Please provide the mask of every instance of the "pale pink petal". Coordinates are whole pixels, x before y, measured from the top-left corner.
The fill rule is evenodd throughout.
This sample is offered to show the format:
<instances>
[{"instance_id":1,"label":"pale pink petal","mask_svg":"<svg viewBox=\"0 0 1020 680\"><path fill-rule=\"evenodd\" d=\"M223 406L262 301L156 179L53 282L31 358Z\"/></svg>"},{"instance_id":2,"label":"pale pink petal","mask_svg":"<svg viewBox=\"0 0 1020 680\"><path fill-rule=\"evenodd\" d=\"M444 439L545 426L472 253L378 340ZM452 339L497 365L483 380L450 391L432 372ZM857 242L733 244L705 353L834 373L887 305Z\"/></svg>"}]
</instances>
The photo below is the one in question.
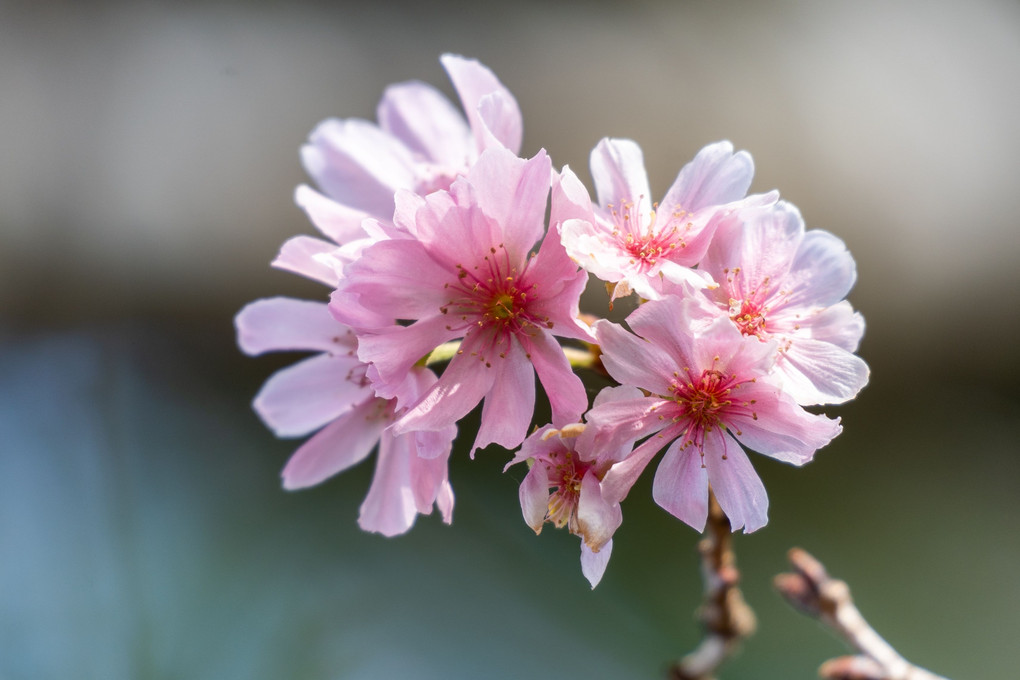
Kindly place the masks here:
<instances>
[{"instance_id":1,"label":"pale pink petal","mask_svg":"<svg viewBox=\"0 0 1020 680\"><path fill-rule=\"evenodd\" d=\"M516 448L525 438L534 413L535 397L535 372L526 357L524 348L518 342L511 342L505 357L495 357L490 360L491 368L483 367L478 368L493 373L491 390L486 394L477 435L471 452L495 442L507 449Z\"/></svg>"},{"instance_id":2,"label":"pale pink petal","mask_svg":"<svg viewBox=\"0 0 1020 680\"><path fill-rule=\"evenodd\" d=\"M792 291L786 303L789 307L806 306L818 306L823 307L835 304L844 298L852 287L856 279L856 268L854 260L841 239L827 232L819 230L811 230L806 232L784 285Z\"/></svg>"},{"instance_id":3,"label":"pale pink petal","mask_svg":"<svg viewBox=\"0 0 1020 680\"><path fill-rule=\"evenodd\" d=\"M431 514L433 505L440 501L440 497L450 494L450 504L448 508L440 507L445 523L450 524L452 508L452 491L448 479L448 460L456 433L456 428L448 428L445 454L431 458L423 458L416 454L415 435L403 435L412 439L407 453L411 462L411 484L418 514Z\"/></svg>"},{"instance_id":4,"label":"pale pink petal","mask_svg":"<svg viewBox=\"0 0 1020 680\"><path fill-rule=\"evenodd\" d=\"M340 277L332 255L337 249L336 244L306 236L298 236L290 239L284 243L278 255L272 262L272 266L318 281L332 288L336 286Z\"/></svg>"},{"instance_id":5,"label":"pale pink petal","mask_svg":"<svg viewBox=\"0 0 1020 680\"><path fill-rule=\"evenodd\" d=\"M609 503L618 503L624 500L632 487L652 459L676 434L669 436L661 432L650 437L632 451L626 459L613 465L603 478L602 487L603 498ZM633 421L635 425L644 426L638 429L637 435L645 434L649 428L653 431L662 425L657 413L652 412L642 421ZM653 403L660 400L646 399L644 401ZM614 447L602 444L603 448L610 449Z\"/></svg>"},{"instance_id":6,"label":"pale pink petal","mask_svg":"<svg viewBox=\"0 0 1020 680\"><path fill-rule=\"evenodd\" d=\"M362 226L362 222L370 216L363 211L353 209L339 203L323 195L306 185L301 185L296 188L294 199L296 204L304 210L313 224L325 235L340 245L365 236Z\"/></svg>"},{"instance_id":7,"label":"pale pink petal","mask_svg":"<svg viewBox=\"0 0 1020 680\"><path fill-rule=\"evenodd\" d=\"M724 432L716 430L717 436L706 438L705 460L711 485L720 506L729 521L733 532L743 527L745 533L753 532L767 524L768 499L764 486L741 447Z\"/></svg>"},{"instance_id":8,"label":"pale pink petal","mask_svg":"<svg viewBox=\"0 0 1020 680\"><path fill-rule=\"evenodd\" d=\"M436 430L447 427L469 413L491 389L496 371L485 367L475 355L478 345L477 341L469 336L464 339L460 353L451 361L436 384L423 397L420 402L401 417L394 426L394 431L398 434L415 430Z\"/></svg>"},{"instance_id":9,"label":"pale pink petal","mask_svg":"<svg viewBox=\"0 0 1020 680\"><path fill-rule=\"evenodd\" d=\"M271 351L303 350L342 354L354 353L357 343L351 330L335 320L325 303L281 297L253 301L242 309L235 318L239 346L245 354L256 355Z\"/></svg>"},{"instance_id":10,"label":"pale pink petal","mask_svg":"<svg viewBox=\"0 0 1020 680\"><path fill-rule=\"evenodd\" d=\"M679 357L671 356L658 346L627 331L617 324L601 319L595 323L594 327L602 353L601 360L609 374L619 383L638 387L660 395L668 394L670 385L668 377L679 368ZM655 303L648 303L640 307L639 311Z\"/></svg>"},{"instance_id":11,"label":"pale pink petal","mask_svg":"<svg viewBox=\"0 0 1020 680\"><path fill-rule=\"evenodd\" d=\"M497 146L504 146L515 153L519 153L523 134L521 114L516 100L505 91L497 91L482 97L478 105L479 120L483 123L484 132L482 148L489 148Z\"/></svg>"},{"instance_id":12,"label":"pale pink petal","mask_svg":"<svg viewBox=\"0 0 1020 680\"><path fill-rule=\"evenodd\" d=\"M577 509L578 526L584 541L593 551L599 551L611 540L613 535L622 523L622 510L619 503L610 503L603 496L600 483L593 470L589 469L582 479Z\"/></svg>"},{"instance_id":13,"label":"pale pink petal","mask_svg":"<svg viewBox=\"0 0 1020 680\"><path fill-rule=\"evenodd\" d=\"M442 268L428 255L420 242L410 239L379 241L365 250L360 258L345 269L344 279L338 286L339 295L357 295L361 305L373 312L386 315L391 319L416 319L437 314L449 297L442 282L455 280L455 275ZM333 313L343 322L358 329L358 320L346 318L344 306L338 304L333 306Z\"/></svg>"},{"instance_id":14,"label":"pale pink petal","mask_svg":"<svg viewBox=\"0 0 1020 680\"><path fill-rule=\"evenodd\" d=\"M580 320L579 304L581 296L587 286L588 276L586 272L579 269L563 248L557 235L553 230L543 241L537 254L528 264L528 285L536 285L533 300L529 306L535 316L547 319L551 333L559 337L571 338L588 342L595 342L595 336L590 326Z\"/></svg>"},{"instance_id":15,"label":"pale pink petal","mask_svg":"<svg viewBox=\"0 0 1020 680\"><path fill-rule=\"evenodd\" d=\"M811 460L816 450L828 444L842 429L838 420L810 413L794 402L793 398L759 381L756 385L744 384L742 398L756 400L753 406L754 418L750 415L735 417L727 424L741 443L751 450L794 465L803 465Z\"/></svg>"},{"instance_id":16,"label":"pale pink petal","mask_svg":"<svg viewBox=\"0 0 1020 680\"><path fill-rule=\"evenodd\" d=\"M561 222L558 228L561 242L570 258L600 280L614 283L632 274L631 256L619 247L605 229L592 221L572 218Z\"/></svg>"},{"instance_id":17,"label":"pale pink petal","mask_svg":"<svg viewBox=\"0 0 1020 680\"><path fill-rule=\"evenodd\" d=\"M843 403L855 397L869 380L870 370L867 364L857 356L833 344L808 338L794 338L776 365L776 371L783 384L783 389L802 405Z\"/></svg>"},{"instance_id":18,"label":"pale pink petal","mask_svg":"<svg viewBox=\"0 0 1020 680\"><path fill-rule=\"evenodd\" d=\"M714 286L716 283L713 278L708 272L682 265L672 261L666 260L660 263L658 271L661 277L670 284L677 285L686 285L696 290ZM657 293L656 297L647 299L658 299L665 288L657 286L653 289Z\"/></svg>"},{"instance_id":19,"label":"pale pink petal","mask_svg":"<svg viewBox=\"0 0 1020 680\"><path fill-rule=\"evenodd\" d=\"M409 326L391 326L384 332L364 335L359 339L358 354L361 361L370 364L369 375L379 396L390 398L396 397L412 366L444 342L453 338L458 334L447 329L447 318L437 315L417 322Z\"/></svg>"},{"instance_id":20,"label":"pale pink petal","mask_svg":"<svg viewBox=\"0 0 1020 680\"><path fill-rule=\"evenodd\" d=\"M590 154L590 167L595 186L598 203L606 210L611 205L619 211L627 200L635 204L639 221L635 228L644 227L650 214L652 201L641 150L636 143L628 139L617 139L603 138L596 146Z\"/></svg>"},{"instance_id":21,"label":"pale pink petal","mask_svg":"<svg viewBox=\"0 0 1020 680\"><path fill-rule=\"evenodd\" d=\"M388 86L377 109L377 117L381 128L400 140L412 151L420 155L422 159L456 168L467 167L469 158L475 155L469 129L462 114L435 87L419 82L408 82Z\"/></svg>"},{"instance_id":22,"label":"pale pink petal","mask_svg":"<svg viewBox=\"0 0 1020 680\"><path fill-rule=\"evenodd\" d=\"M657 504L699 532L704 530L708 513L708 493L709 477L699 451L692 447L682 448L683 440L679 439L673 442L667 450L656 471L653 482L653 498Z\"/></svg>"},{"instance_id":23,"label":"pale pink petal","mask_svg":"<svg viewBox=\"0 0 1020 680\"><path fill-rule=\"evenodd\" d=\"M629 401L644 398L643 394L637 387L623 385L605 387L597 394L592 404L592 408L596 408L603 404L621 401Z\"/></svg>"},{"instance_id":24,"label":"pale pink petal","mask_svg":"<svg viewBox=\"0 0 1020 680\"><path fill-rule=\"evenodd\" d=\"M553 181L550 214L550 225L557 225L569 219L579 219L594 223L594 213L590 197L586 188L573 171L565 165L561 172Z\"/></svg>"},{"instance_id":25,"label":"pale pink petal","mask_svg":"<svg viewBox=\"0 0 1020 680\"><path fill-rule=\"evenodd\" d=\"M672 401L659 398L641 396L640 398L612 400L601 403L597 409L590 410L586 415L587 426L579 437L576 447L585 454L588 459L592 459L602 451L615 451L661 429L669 424L662 416L662 409L671 405Z\"/></svg>"},{"instance_id":26,"label":"pale pink petal","mask_svg":"<svg viewBox=\"0 0 1020 680\"><path fill-rule=\"evenodd\" d=\"M485 151L468 173L467 178L474 191L474 199L485 215L500 225L503 231L497 241L503 243L511 254L522 257L543 237L545 230L545 216L551 184L551 162L543 149L529 160L520 159L508 150L500 148L492 148Z\"/></svg>"},{"instance_id":27,"label":"pale pink petal","mask_svg":"<svg viewBox=\"0 0 1020 680\"><path fill-rule=\"evenodd\" d=\"M362 530L376 532L386 536L394 536L404 533L412 527L419 511L412 486L416 459L412 436L395 437L384 432L381 438L374 476L369 491L360 508L358 523ZM428 508L431 512L431 502Z\"/></svg>"},{"instance_id":28,"label":"pale pink petal","mask_svg":"<svg viewBox=\"0 0 1020 680\"><path fill-rule=\"evenodd\" d=\"M365 401L335 419L303 444L291 457L282 471L284 489L293 490L312 486L356 464L369 455L389 421L378 417L379 404L377 399L369 396Z\"/></svg>"},{"instance_id":29,"label":"pale pink petal","mask_svg":"<svg viewBox=\"0 0 1020 680\"><path fill-rule=\"evenodd\" d=\"M581 545L581 563L582 573L591 585L592 590L596 587L601 580L608 564L612 551L612 541L607 542L598 552L593 552L582 540Z\"/></svg>"},{"instance_id":30,"label":"pale pink petal","mask_svg":"<svg viewBox=\"0 0 1020 680\"><path fill-rule=\"evenodd\" d=\"M380 218L389 218L393 211L393 195L397 188L414 189L416 176L413 156L404 144L372 123L354 119L347 120L329 119L319 124L310 135L309 143L302 147L301 156L307 172L327 195L342 204Z\"/></svg>"},{"instance_id":31,"label":"pale pink petal","mask_svg":"<svg viewBox=\"0 0 1020 680\"><path fill-rule=\"evenodd\" d=\"M536 461L526 475L520 486L519 495L522 512L526 524L534 530L537 534L541 532L548 509L549 497L549 489L548 476L545 463Z\"/></svg>"},{"instance_id":32,"label":"pale pink petal","mask_svg":"<svg viewBox=\"0 0 1020 680\"><path fill-rule=\"evenodd\" d=\"M462 266L472 271L475 266L482 266L485 257L492 255L490 248L502 243L502 227L482 211L476 203L476 192L465 178L460 178L451 185L450 191L435 192L425 197L425 206L417 211L413 225L408 225L410 233L417 239L428 255L439 267L457 273ZM455 280L456 273L452 273L441 279L444 283Z\"/></svg>"},{"instance_id":33,"label":"pale pink petal","mask_svg":"<svg viewBox=\"0 0 1020 680\"><path fill-rule=\"evenodd\" d=\"M820 341L831 343L849 352L855 352L858 348L865 329L865 322L863 316L859 313L854 311L850 303L846 301L842 301L821 311L805 320L801 327L813 338Z\"/></svg>"},{"instance_id":34,"label":"pale pink petal","mask_svg":"<svg viewBox=\"0 0 1020 680\"><path fill-rule=\"evenodd\" d=\"M371 389L362 383L363 367L355 357L320 354L279 370L267 380L254 400L253 406L266 425L280 437L301 436L316 430L372 395Z\"/></svg>"},{"instance_id":35,"label":"pale pink petal","mask_svg":"<svg viewBox=\"0 0 1020 680\"><path fill-rule=\"evenodd\" d=\"M663 209L672 210L678 206L691 213L708 206L722 205L744 197L753 178L754 168L752 158L745 150L734 154L732 143L725 141L705 146L681 171L661 203Z\"/></svg>"},{"instance_id":36,"label":"pale pink petal","mask_svg":"<svg viewBox=\"0 0 1020 680\"><path fill-rule=\"evenodd\" d=\"M587 410L588 402L584 386L579 377L573 372L561 346L549 333L539 333L535 337L521 340L529 355L530 362L549 399L552 411L552 421L555 426L560 427L580 420L582 414Z\"/></svg>"},{"instance_id":37,"label":"pale pink petal","mask_svg":"<svg viewBox=\"0 0 1020 680\"><path fill-rule=\"evenodd\" d=\"M448 480L442 483L437 493L435 502L444 523L448 525L452 523L452 515L454 504L454 496L452 486Z\"/></svg>"},{"instance_id":38,"label":"pale pink petal","mask_svg":"<svg viewBox=\"0 0 1020 680\"><path fill-rule=\"evenodd\" d=\"M479 151L485 148L486 141L485 134L486 130L497 136L498 141L515 154L519 152L522 139L522 128L520 111L512 95L488 68L475 60L452 54L444 54L440 59L456 89L463 105ZM485 96L498 91L506 100L500 107L500 114L506 120L490 129L483 120L479 111L480 102ZM492 110L486 112L491 116Z\"/></svg>"}]
</instances>

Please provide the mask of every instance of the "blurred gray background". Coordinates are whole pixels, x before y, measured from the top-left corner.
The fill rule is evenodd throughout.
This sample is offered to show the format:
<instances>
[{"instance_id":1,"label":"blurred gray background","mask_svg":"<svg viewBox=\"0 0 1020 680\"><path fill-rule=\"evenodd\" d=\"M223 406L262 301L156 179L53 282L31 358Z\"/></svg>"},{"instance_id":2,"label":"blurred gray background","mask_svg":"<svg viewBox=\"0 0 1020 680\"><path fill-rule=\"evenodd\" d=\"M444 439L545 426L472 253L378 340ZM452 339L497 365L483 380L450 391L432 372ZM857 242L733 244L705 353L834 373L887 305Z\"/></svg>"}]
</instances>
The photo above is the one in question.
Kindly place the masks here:
<instances>
[{"instance_id":1,"label":"blurred gray background","mask_svg":"<svg viewBox=\"0 0 1020 680\"><path fill-rule=\"evenodd\" d=\"M859 282L850 298L869 321L861 353L873 368L871 384L853 404L827 410L843 418L845 433L800 471L754 456L771 498L770 526L736 542L747 596L762 627L722 678L812 678L819 663L844 649L821 628L787 609L769 587L791 545L809 549L851 584L864 615L910 659L957 680L1015 677L1020 616L1018 325L1020 237L1020 5L1014 2L648 2L387 3L0 2L0 678L654 678L699 640L693 613L700 594L694 532L653 505L647 479L629 496L607 576L593 593L579 572L577 538L549 529L536 539L520 518L516 492L523 471L500 472L510 454L496 450L451 461L457 505L451 528L428 516L407 536L391 540L358 532L355 516L372 474L368 464L307 492L280 491L277 473L297 442L275 440L248 407L262 380L294 357L244 358L234 347L232 315L249 300L279 294L325 299L325 289L266 266L286 237L314 230L292 202L293 186L305 181L297 150L317 121L328 116L374 118L375 104L387 83L420 78L453 94L437 59L446 50L476 57L492 68L522 104L526 155L542 148L587 179L587 154L602 136L634 137L643 147L654 193L661 196L681 166L705 143L726 138L756 158L755 192L775 188L800 207L808 225L839 234L858 258Z\"/></svg>"}]
</instances>

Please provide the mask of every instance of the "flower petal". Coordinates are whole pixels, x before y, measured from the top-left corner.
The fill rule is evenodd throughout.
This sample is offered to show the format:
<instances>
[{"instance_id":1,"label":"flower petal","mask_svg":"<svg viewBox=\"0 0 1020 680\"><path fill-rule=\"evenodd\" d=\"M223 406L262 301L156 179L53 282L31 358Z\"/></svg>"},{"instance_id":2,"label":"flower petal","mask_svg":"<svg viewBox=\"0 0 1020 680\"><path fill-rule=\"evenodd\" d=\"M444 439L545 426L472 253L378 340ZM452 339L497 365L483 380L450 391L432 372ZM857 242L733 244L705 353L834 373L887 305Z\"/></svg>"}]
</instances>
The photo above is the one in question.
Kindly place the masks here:
<instances>
[{"instance_id":1,"label":"flower petal","mask_svg":"<svg viewBox=\"0 0 1020 680\"><path fill-rule=\"evenodd\" d=\"M612 540L608 541L598 552L593 552L582 540L581 545L581 563L582 573L591 585L592 590L596 587L601 580L607 567L612 551Z\"/></svg>"},{"instance_id":2,"label":"flower petal","mask_svg":"<svg viewBox=\"0 0 1020 680\"><path fill-rule=\"evenodd\" d=\"M498 141L515 154L519 152L522 139L522 116L513 96L493 73L490 69L475 60L452 54L444 54L440 60L456 89L463 105L479 151L486 148L486 133L487 129ZM499 106L500 124L495 124L491 117L494 113L490 107L486 112L492 127L488 127L479 110L482 99L491 93L500 93L502 101Z\"/></svg>"},{"instance_id":3,"label":"flower petal","mask_svg":"<svg viewBox=\"0 0 1020 680\"><path fill-rule=\"evenodd\" d=\"M844 242L837 237L825 231L814 229L806 232L791 266L785 286L792 292L786 304L791 307L830 306L845 298L856 281L856 265Z\"/></svg>"},{"instance_id":4,"label":"flower petal","mask_svg":"<svg viewBox=\"0 0 1020 680\"><path fill-rule=\"evenodd\" d=\"M776 365L776 372L783 382L783 389L799 403L805 405L830 403L835 404L843 403L855 397L869 380L870 370L867 364L857 356L833 344L808 338L794 338Z\"/></svg>"},{"instance_id":5,"label":"flower petal","mask_svg":"<svg viewBox=\"0 0 1020 680\"><path fill-rule=\"evenodd\" d=\"M481 363L475 355L479 346L477 338L468 335L464 340L460 351L451 361L436 384L423 396L419 403L410 408L394 425L394 432L399 434L415 430L438 430L453 424L472 410L491 389L497 372Z\"/></svg>"},{"instance_id":6,"label":"flower petal","mask_svg":"<svg viewBox=\"0 0 1020 680\"><path fill-rule=\"evenodd\" d=\"M353 209L324 196L307 185L301 185L296 188L294 199L296 204L304 210L313 224L325 235L338 244L342 244L364 237L365 233L361 225L369 215L363 211Z\"/></svg>"},{"instance_id":7,"label":"flower petal","mask_svg":"<svg viewBox=\"0 0 1020 680\"><path fill-rule=\"evenodd\" d=\"M288 461L282 472L284 489L295 490L315 485L356 464L369 455L389 421L378 417L379 400L369 396L366 400L335 419L298 448Z\"/></svg>"},{"instance_id":8,"label":"flower petal","mask_svg":"<svg viewBox=\"0 0 1020 680\"><path fill-rule=\"evenodd\" d=\"M519 153L523 134L521 114L515 99L505 91L497 91L484 96L479 100L478 107L479 118L483 125L485 133L483 139L482 148L491 148L497 146L504 146L514 153Z\"/></svg>"},{"instance_id":9,"label":"flower petal","mask_svg":"<svg viewBox=\"0 0 1020 680\"><path fill-rule=\"evenodd\" d=\"M245 354L254 355L272 351L303 350L326 352L332 354L349 354L354 352L357 344L351 329L336 321L325 303L281 297L256 300L244 307L235 318L239 346Z\"/></svg>"},{"instance_id":10,"label":"flower petal","mask_svg":"<svg viewBox=\"0 0 1020 680\"><path fill-rule=\"evenodd\" d=\"M318 281L332 288L336 286L340 278L337 268L339 264L332 256L337 250L336 244L306 236L298 236L290 239L284 243L278 255L272 262L272 266Z\"/></svg>"},{"instance_id":11,"label":"flower petal","mask_svg":"<svg viewBox=\"0 0 1020 680\"><path fill-rule=\"evenodd\" d=\"M446 318L437 315L417 322L407 327L392 325L378 333L366 334L359 338L358 355L361 361L371 365L368 374L378 395L387 398L396 397L413 366L445 341L457 336L447 328Z\"/></svg>"},{"instance_id":12,"label":"flower petal","mask_svg":"<svg viewBox=\"0 0 1020 680\"><path fill-rule=\"evenodd\" d=\"M491 390L486 394L477 435L471 453L494 442L508 449L513 449L525 439L534 413L535 397L535 372L520 343L511 341L505 357L495 357L490 360L491 366L479 369L493 373Z\"/></svg>"},{"instance_id":13,"label":"flower petal","mask_svg":"<svg viewBox=\"0 0 1020 680\"><path fill-rule=\"evenodd\" d=\"M545 463L536 461L526 475L519 488L519 497L523 516L527 525L534 530L536 534L540 533L545 521L550 495L549 490L548 475Z\"/></svg>"},{"instance_id":14,"label":"flower petal","mask_svg":"<svg viewBox=\"0 0 1020 680\"><path fill-rule=\"evenodd\" d=\"M371 389L361 381L365 370L355 357L319 354L276 372L266 381L253 402L253 406L266 425L279 437L301 436L316 430L372 395Z\"/></svg>"},{"instance_id":15,"label":"flower petal","mask_svg":"<svg viewBox=\"0 0 1020 680\"><path fill-rule=\"evenodd\" d=\"M854 310L848 301L842 301L823 310L803 321L802 326L814 339L834 344L849 352L855 352L858 348L865 329L865 322L863 316Z\"/></svg>"},{"instance_id":16,"label":"flower petal","mask_svg":"<svg viewBox=\"0 0 1020 680\"><path fill-rule=\"evenodd\" d=\"M318 125L310 135L309 143L301 148L302 161L308 173L325 193L336 201L353 209L363 211L375 217L387 219L393 214L393 194L399 188L414 189L416 176L412 154L402 142L373 124L362 120L327 119Z\"/></svg>"},{"instance_id":17,"label":"flower petal","mask_svg":"<svg viewBox=\"0 0 1020 680\"><path fill-rule=\"evenodd\" d=\"M745 533L753 532L767 524L768 499L764 486L741 447L728 434L716 429L717 437L706 438L704 459L711 485L721 508L729 520L733 532L742 527Z\"/></svg>"},{"instance_id":18,"label":"flower petal","mask_svg":"<svg viewBox=\"0 0 1020 680\"><path fill-rule=\"evenodd\" d=\"M742 398L749 400L754 399L754 415L733 417L726 424L740 442L750 449L778 460L796 465L803 465L811 460L816 450L826 445L842 431L838 420L810 413L797 404L791 396L762 381L753 385L744 383Z\"/></svg>"},{"instance_id":19,"label":"flower petal","mask_svg":"<svg viewBox=\"0 0 1020 680\"><path fill-rule=\"evenodd\" d=\"M369 491L360 508L359 525L363 530L376 532L386 536L394 536L404 533L412 527L418 514L430 514L437 495L448 492L447 469L448 465L446 457L429 460L420 459L417 454L413 435L393 436L390 430L382 434L374 477Z\"/></svg>"},{"instance_id":20,"label":"flower petal","mask_svg":"<svg viewBox=\"0 0 1020 680\"><path fill-rule=\"evenodd\" d=\"M595 186L598 203L606 210L611 205L622 211L623 203L630 202L634 204L639 218L637 228L643 227L647 223L652 201L641 149L633 140L604 138L596 146L590 154L590 168Z\"/></svg>"},{"instance_id":21,"label":"flower petal","mask_svg":"<svg viewBox=\"0 0 1020 680\"><path fill-rule=\"evenodd\" d=\"M599 551L611 540L613 535L622 523L622 510L619 503L610 503L603 496L600 482L593 470L588 469L582 480L577 509L578 526L584 541L593 551Z\"/></svg>"},{"instance_id":22,"label":"flower petal","mask_svg":"<svg viewBox=\"0 0 1020 680\"><path fill-rule=\"evenodd\" d=\"M550 333L542 332L531 338L521 340L529 356L524 361L530 361L550 401L553 425L560 427L579 421L582 414L588 409L588 401L584 385L578 376L574 374L562 348Z\"/></svg>"},{"instance_id":23,"label":"flower petal","mask_svg":"<svg viewBox=\"0 0 1020 680\"><path fill-rule=\"evenodd\" d=\"M683 167L661 203L662 209L673 210L679 207L688 212L693 212L709 206L722 205L744 197L752 181L754 170L753 160L745 150L734 154L732 144L726 140L706 146L700 150L693 160Z\"/></svg>"},{"instance_id":24,"label":"flower petal","mask_svg":"<svg viewBox=\"0 0 1020 680\"><path fill-rule=\"evenodd\" d=\"M683 440L676 440L668 448L656 471L653 482L653 498L658 505L699 532L704 530L707 521L708 509L708 473L698 452L692 447L682 448Z\"/></svg>"},{"instance_id":25,"label":"flower petal","mask_svg":"<svg viewBox=\"0 0 1020 680\"><path fill-rule=\"evenodd\" d=\"M601 360L609 374L619 383L638 387L658 395L669 395L670 377L678 366L677 358L669 355L658 346L625 330L622 326L603 319L595 323L594 328L602 352ZM648 303L641 306L640 310L656 303Z\"/></svg>"},{"instance_id":26,"label":"flower petal","mask_svg":"<svg viewBox=\"0 0 1020 680\"><path fill-rule=\"evenodd\" d=\"M499 225L500 233L496 239L486 241L486 246L502 243L513 256L523 258L545 233L545 217L552 177L551 161L543 149L532 158L524 161L506 149L492 148L485 151L468 173L467 178L473 190L473 200L487 217Z\"/></svg>"},{"instance_id":27,"label":"flower petal","mask_svg":"<svg viewBox=\"0 0 1020 680\"><path fill-rule=\"evenodd\" d=\"M432 86L419 82L408 82L388 86L377 108L377 117L381 128L403 142L409 149L428 161L458 168L463 167L467 158L475 156L470 132L463 116L441 93Z\"/></svg>"}]
</instances>

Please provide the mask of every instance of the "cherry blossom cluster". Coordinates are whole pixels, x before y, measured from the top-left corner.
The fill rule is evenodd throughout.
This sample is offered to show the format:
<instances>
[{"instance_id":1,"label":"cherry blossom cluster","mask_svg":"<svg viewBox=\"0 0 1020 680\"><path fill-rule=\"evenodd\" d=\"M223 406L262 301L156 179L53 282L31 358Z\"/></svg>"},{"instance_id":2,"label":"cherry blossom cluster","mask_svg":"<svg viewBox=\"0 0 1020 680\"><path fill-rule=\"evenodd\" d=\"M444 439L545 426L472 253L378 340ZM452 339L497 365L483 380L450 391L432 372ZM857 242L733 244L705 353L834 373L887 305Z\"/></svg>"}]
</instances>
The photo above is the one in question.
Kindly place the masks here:
<instances>
[{"instance_id":1,"label":"cherry blossom cluster","mask_svg":"<svg viewBox=\"0 0 1020 680\"><path fill-rule=\"evenodd\" d=\"M435 89L418 81L389 86L378 107L378 122L328 119L315 128L300 155L316 187L299 186L294 197L324 238L298 236L286 242L272 265L324 283L332 291L328 303L278 297L251 302L236 317L239 345L245 353L303 350L316 354L272 375L253 403L266 425L281 437L313 435L292 455L281 475L288 490L315 485L377 452L375 476L358 518L362 529L390 536L405 532L434 506L449 524L454 502L447 469L458 422L481 403L480 423L470 452L494 444L517 453L508 464L528 465L519 495L524 519L537 533L547 521L580 537L582 571L593 586L602 578L622 516L621 503L644 470L664 450L654 473L653 497L660 506L700 532L706 525L710 487L734 529L754 531L767 523L767 495L744 449L801 466L840 432L839 420L807 411L803 406L841 403L853 398L868 381L868 367L855 353L864 330L863 318L844 299L855 281L855 263L840 239L822 230L807 231L797 209L773 193L747 195L754 171L750 155L724 141L707 146L685 165L661 201L653 202L640 148L633 140L603 139L590 154L596 201L568 166L556 171L546 151L521 158L522 116L516 100L488 68L473 60L447 54L440 58L461 100L463 114ZM640 303L623 325L580 315L579 303L590 277L604 281L609 299L636 296ZM595 365L616 383L590 399L574 368ZM551 407L551 422L535 428L536 377Z\"/></svg>"}]
</instances>

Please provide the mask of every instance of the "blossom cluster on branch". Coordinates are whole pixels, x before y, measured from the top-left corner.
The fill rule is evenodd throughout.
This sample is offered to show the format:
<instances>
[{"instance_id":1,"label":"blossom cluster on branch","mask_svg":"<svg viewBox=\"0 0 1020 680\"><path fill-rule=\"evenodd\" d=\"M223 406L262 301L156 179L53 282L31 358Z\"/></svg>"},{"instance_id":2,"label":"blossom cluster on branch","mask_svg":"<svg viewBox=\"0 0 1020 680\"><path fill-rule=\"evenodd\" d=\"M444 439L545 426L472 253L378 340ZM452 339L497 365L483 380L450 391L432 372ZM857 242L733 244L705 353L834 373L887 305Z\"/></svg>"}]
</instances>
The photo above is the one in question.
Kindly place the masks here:
<instances>
[{"instance_id":1,"label":"blossom cluster on branch","mask_svg":"<svg viewBox=\"0 0 1020 680\"><path fill-rule=\"evenodd\" d=\"M653 497L660 506L700 532L707 522L710 487L733 530L753 531L767 524L767 496L744 448L799 466L841 432L839 421L803 408L851 400L868 381L868 367L855 353L864 330L863 318L844 299L855 281L855 263L841 240L824 231L806 230L799 211L773 192L747 195L754 172L750 155L726 142L710 143L685 165L661 201L653 203L641 151L633 140L603 138L590 154L595 200L570 168L555 169L546 151L520 158L523 123L517 101L488 68L473 60L446 54L441 59L461 100L463 114L434 88L415 81L388 87L378 107L378 122L328 119L315 128L300 155L317 188L299 186L294 197L324 238L297 236L284 244L273 266L320 281L331 289L328 303L277 297L250 303L236 317L239 346L249 354L296 349L316 354L272 375L253 402L257 413L279 437L312 435L293 455L281 474L289 490L314 485L377 452L375 476L358 518L361 528L390 536L402 533L434 508L450 523L455 499L446 473L458 422L481 403L481 418L471 451L494 444L517 452L509 464L529 465L519 493L524 519L537 533L548 521L580 537L582 571L594 587L603 576L622 517L621 502L655 457L665 451L654 472ZM578 302L591 276L605 282L611 301L635 294L641 303L623 324L582 320ZM618 384L603 389L591 404L574 367L593 362ZM551 422L535 428L536 377L551 405ZM571 361L580 347L591 356L587 362Z\"/></svg>"}]
</instances>

